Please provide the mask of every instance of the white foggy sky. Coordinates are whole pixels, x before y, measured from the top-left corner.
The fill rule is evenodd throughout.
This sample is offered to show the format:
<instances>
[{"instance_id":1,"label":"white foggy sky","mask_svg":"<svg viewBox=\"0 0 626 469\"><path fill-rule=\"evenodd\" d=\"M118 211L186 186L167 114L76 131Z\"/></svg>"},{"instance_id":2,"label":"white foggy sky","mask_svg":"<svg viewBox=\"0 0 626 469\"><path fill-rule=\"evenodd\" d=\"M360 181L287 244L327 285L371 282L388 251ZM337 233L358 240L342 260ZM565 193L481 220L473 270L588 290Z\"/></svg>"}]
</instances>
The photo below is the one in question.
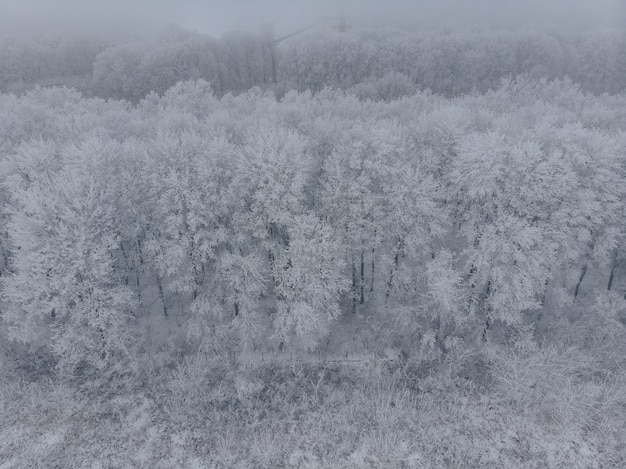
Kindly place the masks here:
<instances>
[{"instance_id":1,"label":"white foggy sky","mask_svg":"<svg viewBox=\"0 0 626 469\"><path fill-rule=\"evenodd\" d=\"M348 20L356 24L370 23L376 20L409 22L413 20L436 24L484 24L500 26L539 24L579 27L598 25L623 28L626 24L626 0L0 0L0 28L6 32L34 29L61 29L78 27L84 29L132 28L136 24L158 27L166 23L174 22L191 29L217 36L234 29L258 30L263 24L273 23L279 35L315 22L324 16L338 16L343 3Z\"/></svg>"}]
</instances>

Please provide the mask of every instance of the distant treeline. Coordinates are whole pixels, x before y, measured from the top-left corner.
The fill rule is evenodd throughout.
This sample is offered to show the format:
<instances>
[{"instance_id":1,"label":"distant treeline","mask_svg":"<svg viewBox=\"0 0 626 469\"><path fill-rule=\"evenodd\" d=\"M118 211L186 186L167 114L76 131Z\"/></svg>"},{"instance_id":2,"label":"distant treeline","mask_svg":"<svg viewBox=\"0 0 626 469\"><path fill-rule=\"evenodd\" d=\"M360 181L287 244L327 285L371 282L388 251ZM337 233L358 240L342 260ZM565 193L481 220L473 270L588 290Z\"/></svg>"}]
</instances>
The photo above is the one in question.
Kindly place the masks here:
<instances>
[{"instance_id":1,"label":"distant treeline","mask_svg":"<svg viewBox=\"0 0 626 469\"><path fill-rule=\"evenodd\" d=\"M179 81L203 79L209 82L219 97L229 93L238 94L256 86L273 90L280 95L288 90L320 90L327 86L351 90L360 98L389 99L427 89L447 97L498 88L501 79L524 74L551 79L568 77L587 91L595 93L620 93L626 88L626 41L619 32L552 33L533 31L435 31L409 32L401 30L366 31L345 33L307 34L276 44L271 34L234 32L217 39L171 26L149 40L113 40L100 37L74 37L0 40L0 90L21 92L38 85L70 85L90 96L130 100L135 103L152 92L162 94Z\"/></svg>"}]
</instances>

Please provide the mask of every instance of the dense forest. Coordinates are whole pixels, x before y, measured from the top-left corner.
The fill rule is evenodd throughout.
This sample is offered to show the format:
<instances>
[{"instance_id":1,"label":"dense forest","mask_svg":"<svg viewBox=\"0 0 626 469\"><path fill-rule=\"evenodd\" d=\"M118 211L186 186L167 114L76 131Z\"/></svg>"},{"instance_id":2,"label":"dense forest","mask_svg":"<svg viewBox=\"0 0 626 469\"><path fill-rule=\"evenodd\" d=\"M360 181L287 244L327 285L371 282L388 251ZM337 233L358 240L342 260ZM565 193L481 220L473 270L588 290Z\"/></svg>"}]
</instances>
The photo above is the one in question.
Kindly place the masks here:
<instances>
[{"instance_id":1,"label":"dense forest","mask_svg":"<svg viewBox=\"0 0 626 469\"><path fill-rule=\"evenodd\" d=\"M80 467L98 461L104 467L619 467L626 463L626 255L625 250L626 42L620 32L448 31L363 30L346 33L308 33L277 44L271 34L232 33L216 39L171 26L150 38L71 37L3 38L0 47L0 367L0 466Z\"/></svg>"}]
</instances>

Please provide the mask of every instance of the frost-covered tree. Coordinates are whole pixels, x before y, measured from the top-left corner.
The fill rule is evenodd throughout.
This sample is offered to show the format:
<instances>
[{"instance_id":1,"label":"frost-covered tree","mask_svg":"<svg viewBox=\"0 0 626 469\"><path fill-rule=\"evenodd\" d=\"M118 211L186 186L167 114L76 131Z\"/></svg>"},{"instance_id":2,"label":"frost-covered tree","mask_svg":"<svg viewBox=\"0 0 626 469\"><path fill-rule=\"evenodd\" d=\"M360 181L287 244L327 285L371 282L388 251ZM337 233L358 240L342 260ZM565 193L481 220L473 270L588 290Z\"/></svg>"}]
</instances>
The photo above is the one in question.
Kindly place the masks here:
<instances>
[{"instance_id":1,"label":"frost-covered tree","mask_svg":"<svg viewBox=\"0 0 626 469\"><path fill-rule=\"evenodd\" d=\"M266 263L259 252L253 252L245 255L240 252L234 253L226 251L219 256L216 273L218 278L215 284L222 291L209 291L205 297L209 298L217 292L222 298L226 307L222 308L215 304L211 305L215 309L220 309L225 312L233 312L225 316L232 319L244 339L254 339L257 333L261 328L261 313L264 308L261 302L262 296L267 290L269 283L269 278ZM214 316L217 311L212 311Z\"/></svg>"},{"instance_id":2,"label":"frost-covered tree","mask_svg":"<svg viewBox=\"0 0 626 469\"><path fill-rule=\"evenodd\" d=\"M269 121L263 121L246 134L246 141L238 154L235 181L246 204L245 211L237 215L237 236L241 237L248 233L249 240L264 249L271 269L275 270L275 260L290 243L288 229L294 217L303 213L307 204L307 192L312 166L309 154L305 151L306 145L305 139L299 134Z\"/></svg>"},{"instance_id":3,"label":"frost-covered tree","mask_svg":"<svg viewBox=\"0 0 626 469\"><path fill-rule=\"evenodd\" d=\"M106 192L87 171L69 169L15 195L14 208L8 231L13 248L12 273L3 281L3 296L8 306L3 318L8 323L11 338L36 345L49 344L64 366L73 367L84 361L99 368L126 353L129 337L129 326L133 318L133 294L128 288L116 284L113 273L111 252L117 243L110 207L106 202Z\"/></svg>"},{"instance_id":4,"label":"frost-covered tree","mask_svg":"<svg viewBox=\"0 0 626 469\"><path fill-rule=\"evenodd\" d=\"M161 134L154 140L151 150L155 166L150 183L150 197L154 202L150 226L146 232L146 251L155 268L158 287L165 307L164 288L170 292L186 296L191 301L195 300L202 291L211 269L215 269L217 251L226 243L228 236L228 217L233 215L227 212L228 200L220 200L224 194L225 175L219 173L225 169L220 164L220 158L228 158L229 145L219 139L206 140L201 136L187 131L178 136ZM220 151L225 151L223 155L218 155Z\"/></svg>"},{"instance_id":5,"label":"frost-covered tree","mask_svg":"<svg viewBox=\"0 0 626 469\"><path fill-rule=\"evenodd\" d=\"M454 160L451 180L458 190L456 211L457 223L467 240L469 304L486 317L487 327L492 318L511 323L521 320L520 312L542 308L547 290L571 288L575 298L590 263L607 265L611 249L615 246L622 171L615 140L611 135L576 122L577 116L565 108L570 100L559 101L566 95L580 100L577 90L566 84L542 85L526 77L506 85L490 97L490 107L502 116L492 123L496 130L472 133L462 138L456 148L458 155ZM505 112L510 101L519 103L518 113Z\"/></svg>"},{"instance_id":6,"label":"frost-covered tree","mask_svg":"<svg viewBox=\"0 0 626 469\"><path fill-rule=\"evenodd\" d=\"M313 348L328 333L331 322L339 317L341 312L339 302L341 293L347 289L347 283L343 273L343 263L340 250L332 229L311 213L295 216L289 227L290 243L276 261L276 311L274 322L277 336L284 341L289 341L294 333L307 348Z\"/></svg>"},{"instance_id":7,"label":"frost-covered tree","mask_svg":"<svg viewBox=\"0 0 626 469\"><path fill-rule=\"evenodd\" d=\"M92 86L98 96L110 98L125 99L136 102L151 91L149 81L140 82L138 73L142 58L147 46L139 43L131 43L119 45L109 48L98 54L93 63Z\"/></svg>"},{"instance_id":8,"label":"frost-covered tree","mask_svg":"<svg viewBox=\"0 0 626 469\"><path fill-rule=\"evenodd\" d=\"M556 258L557 241L553 235L555 227L547 224L551 216L543 213L547 204L554 204L552 189L558 187L540 179L533 185L532 172L545 158L540 148L533 144L514 144L501 134L493 132L481 134L470 134L460 144L452 178L458 190L458 221L468 242L467 286L469 290L469 304L470 314L478 314L486 321L486 331L494 319L513 324L521 319L519 315L522 311L541 307L540 298ZM557 178L558 173L542 177Z\"/></svg>"}]
</instances>

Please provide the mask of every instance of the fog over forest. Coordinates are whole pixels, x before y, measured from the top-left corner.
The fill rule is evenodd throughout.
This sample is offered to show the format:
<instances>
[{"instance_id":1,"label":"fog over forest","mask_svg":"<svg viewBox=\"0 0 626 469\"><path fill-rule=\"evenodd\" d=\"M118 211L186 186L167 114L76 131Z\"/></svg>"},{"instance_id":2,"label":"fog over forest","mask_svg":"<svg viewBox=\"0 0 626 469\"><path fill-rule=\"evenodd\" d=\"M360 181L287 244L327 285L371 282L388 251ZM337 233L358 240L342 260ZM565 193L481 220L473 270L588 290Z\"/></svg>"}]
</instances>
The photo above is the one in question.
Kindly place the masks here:
<instances>
[{"instance_id":1,"label":"fog over forest","mask_svg":"<svg viewBox=\"0 0 626 469\"><path fill-rule=\"evenodd\" d=\"M620 0L343 0L0 0L0 468L97 467L180 468L624 468L626 461L626 4Z\"/></svg>"},{"instance_id":2,"label":"fog over forest","mask_svg":"<svg viewBox=\"0 0 626 469\"><path fill-rule=\"evenodd\" d=\"M553 26L567 28L581 28L600 27L621 28L626 20L626 5L620 0L425 0L230 0L3 0L0 6L0 26L4 31L20 32L41 28L116 29L133 26L150 28L173 22L190 29L216 36L235 29L257 30L267 24L273 24L279 33L287 33L328 17L338 17L343 9L349 20L361 26L382 23L416 24L425 27L441 26L499 26L504 27Z\"/></svg>"}]
</instances>

